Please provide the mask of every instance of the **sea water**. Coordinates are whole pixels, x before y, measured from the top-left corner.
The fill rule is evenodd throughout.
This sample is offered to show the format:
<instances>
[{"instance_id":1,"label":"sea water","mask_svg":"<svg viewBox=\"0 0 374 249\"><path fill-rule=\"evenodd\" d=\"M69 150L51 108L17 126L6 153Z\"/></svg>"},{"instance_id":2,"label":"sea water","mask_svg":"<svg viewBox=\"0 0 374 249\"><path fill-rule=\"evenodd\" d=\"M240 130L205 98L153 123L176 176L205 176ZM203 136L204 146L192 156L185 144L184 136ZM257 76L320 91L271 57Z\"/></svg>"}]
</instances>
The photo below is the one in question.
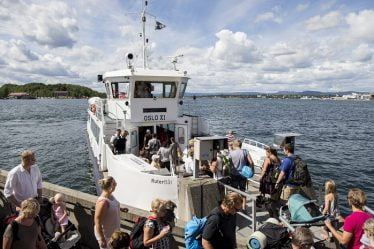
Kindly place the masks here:
<instances>
[{"instance_id":1,"label":"sea water","mask_svg":"<svg viewBox=\"0 0 374 249\"><path fill-rule=\"evenodd\" d=\"M374 101L293 100L251 99L229 98L186 98L182 107L184 113L201 115L208 120L212 134L223 135L230 129L235 131L238 138L252 138L261 142L271 145L273 141L273 134L279 132L295 132L303 134L296 141L296 154L300 155L307 162L314 181L318 186L328 179L336 180L340 197L340 203L348 213L348 206L346 199L348 189L355 187L363 189L369 197L369 206L374 207ZM36 151L37 161L43 175L44 180L67 187L89 193L95 193L91 162L89 160L86 138L87 100L36 99L38 100L0 100L0 168L8 170L20 163L19 153L25 149L31 149Z\"/></svg>"}]
</instances>

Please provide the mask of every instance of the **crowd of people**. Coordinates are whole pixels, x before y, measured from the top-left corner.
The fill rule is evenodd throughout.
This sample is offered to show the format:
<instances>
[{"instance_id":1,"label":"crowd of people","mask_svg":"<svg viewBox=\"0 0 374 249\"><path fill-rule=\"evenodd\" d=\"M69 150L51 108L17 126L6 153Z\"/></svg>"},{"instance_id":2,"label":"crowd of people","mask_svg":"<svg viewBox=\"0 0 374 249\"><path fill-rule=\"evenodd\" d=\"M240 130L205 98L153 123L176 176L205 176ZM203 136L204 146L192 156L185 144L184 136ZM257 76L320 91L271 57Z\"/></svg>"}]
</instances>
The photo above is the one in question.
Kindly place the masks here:
<instances>
[{"instance_id":1,"label":"crowd of people","mask_svg":"<svg viewBox=\"0 0 374 249\"><path fill-rule=\"evenodd\" d=\"M243 176L242 171L244 167L249 167L254 173L254 163L249 152L241 147L241 141L235 138L232 132L228 134L230 138L229 149L227 156L218 153L216 158L201 165L201 171L236 188L240 191L227 193L220 204L209 213L202 234L202 245L204 249L236 249L236 213L246 209L246 199L239 193L246 190L247 178ZM3 237L3 249L21 249L47 248L41 234L41 224L38 218L42 196L42 177L36 162L35 153L29 150L21 152L21 163L9 172L4 188L4 195L18 212L18 216L5 230ZM325 193L324 204L321 208L321 212L326 215L324 240L334 239L348 249L366 249L374 247L374 220L371 214L363 211L368 199L362 190L356 188L350 189L347 196L347 201L353 212L344 219L339 211L339 201L336 184L331 178L325 182ZM311 180L307 178L306 183L301 184L294 181L295 161L299 158L294 154L293 147L289 144L285 144L282 149L286 157L281 161L275 148L266 148L266 157L261 169L259 190L262 198L266 200L270 217L277 217L279 205L285 205L291 196L297 193L310 194L306 188ZM120 222L120 213L129 211L125 208L121 208L119 203L113 195L117 185L113 177L109 176L98 181L102 191L96 202L94 220L94 234L100 248L129 248L131 238L129 233L121 231ZM142 242L145 247L151 247L155 249L170 249L170 236L173 226L174 214L170 216L176 206L171 201L156 199L150 204L151 210L150 215L146 217L141 229L143 233ZM152 159L152 163L157 167L170 169L170 163L175 166L180 155L180 149L174 138L170 138L170 142L161 144L156 135L147 131L144 142L145 157ZM57 237L64 233L68 224L68 215L63 194L58 193L50 199L52 209L52 220ZM290 248L310 248L313 244L313 235L308 228L297 228L295 232L290 235ZM117 129L116 138L111 139L114 145L122 136L126 139L127 133ZM193 157L193 146L189 146L188 154ZM123 152L118 147L114 146L116 153ZM229 164L229 170L224 169ZM13 226L17 226L16 233Z\"/></svg>"}]
</instances>

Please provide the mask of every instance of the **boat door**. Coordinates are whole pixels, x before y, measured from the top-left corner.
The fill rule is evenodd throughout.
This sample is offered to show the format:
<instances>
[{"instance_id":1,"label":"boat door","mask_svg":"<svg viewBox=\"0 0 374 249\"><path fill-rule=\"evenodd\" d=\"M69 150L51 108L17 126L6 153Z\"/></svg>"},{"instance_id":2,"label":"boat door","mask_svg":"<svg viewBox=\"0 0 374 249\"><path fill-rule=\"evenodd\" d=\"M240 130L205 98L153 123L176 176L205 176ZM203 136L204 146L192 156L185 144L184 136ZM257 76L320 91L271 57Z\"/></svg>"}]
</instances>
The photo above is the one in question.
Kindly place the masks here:
<instances>
[{"instance_id":1,"label":"boat door","mask_svg":"<svg viewBox=\"0 0 374 249\"><path fill-rule=\"evenodd\" d=\"M177 144L178 142L182 151L183 151L187 148L188 142L188 134L187 125L176 125L175 128L175 137Z\"/></svg>"},{"instance_id":2,"label":"boat door","mask_svg":"<svg viewBox=\"0 0 374 249\"><path fill-rule=\"evenodd\" d=\"M137 127L135 128L130 129L130 153L136 155L140 154L139 153L139 138L138 129Z\"/></svg>"}]
</instances>

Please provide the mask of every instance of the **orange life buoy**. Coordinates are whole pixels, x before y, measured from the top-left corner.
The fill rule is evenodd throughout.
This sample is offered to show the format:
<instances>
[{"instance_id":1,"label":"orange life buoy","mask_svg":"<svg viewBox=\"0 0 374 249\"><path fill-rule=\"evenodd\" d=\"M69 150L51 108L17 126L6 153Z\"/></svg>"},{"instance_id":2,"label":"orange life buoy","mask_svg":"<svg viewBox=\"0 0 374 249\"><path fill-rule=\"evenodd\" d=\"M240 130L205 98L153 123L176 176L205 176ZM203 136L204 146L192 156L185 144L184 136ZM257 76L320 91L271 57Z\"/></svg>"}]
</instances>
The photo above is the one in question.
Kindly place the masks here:
<instances>
[{"instance_id":1,"label":"orange life buoy","mask_svg":"<svg viewBox=\"0 0 374 249\"><path fill-rule=\"evenodd\" d=\"M96 111L96 106L97 105L93 104L91 106L91 110L95 115Z\"/></svg>"}]
</instances>

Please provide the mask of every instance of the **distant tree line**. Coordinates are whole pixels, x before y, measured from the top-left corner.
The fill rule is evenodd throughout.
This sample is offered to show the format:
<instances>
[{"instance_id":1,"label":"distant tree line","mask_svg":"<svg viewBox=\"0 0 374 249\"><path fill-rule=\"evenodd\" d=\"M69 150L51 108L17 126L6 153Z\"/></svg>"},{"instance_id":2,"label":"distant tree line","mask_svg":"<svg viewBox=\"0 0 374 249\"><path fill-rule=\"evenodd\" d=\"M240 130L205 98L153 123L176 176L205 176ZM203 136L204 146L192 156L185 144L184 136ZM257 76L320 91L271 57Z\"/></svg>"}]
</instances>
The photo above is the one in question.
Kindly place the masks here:
<instances>
[{"instance_id":1,"label":"distant tree line","mask_svg":"<svg viewBox=\"0 0 374 249\"><path fill-rule=\"evenodd\" d=\"M87 87L77 85L69 84L55 84L33 83L23 84L25 85L9 84L5 84L0 87L0 98L8 97L9 94L13 92L25 92L34 97L55 97L55 91L67 91L68 93L67 97L76 98L87 98L96 96L99 97L105 97L106 95L105 93L101 93L93 90Z\"/></svg>"}]
</instances>

